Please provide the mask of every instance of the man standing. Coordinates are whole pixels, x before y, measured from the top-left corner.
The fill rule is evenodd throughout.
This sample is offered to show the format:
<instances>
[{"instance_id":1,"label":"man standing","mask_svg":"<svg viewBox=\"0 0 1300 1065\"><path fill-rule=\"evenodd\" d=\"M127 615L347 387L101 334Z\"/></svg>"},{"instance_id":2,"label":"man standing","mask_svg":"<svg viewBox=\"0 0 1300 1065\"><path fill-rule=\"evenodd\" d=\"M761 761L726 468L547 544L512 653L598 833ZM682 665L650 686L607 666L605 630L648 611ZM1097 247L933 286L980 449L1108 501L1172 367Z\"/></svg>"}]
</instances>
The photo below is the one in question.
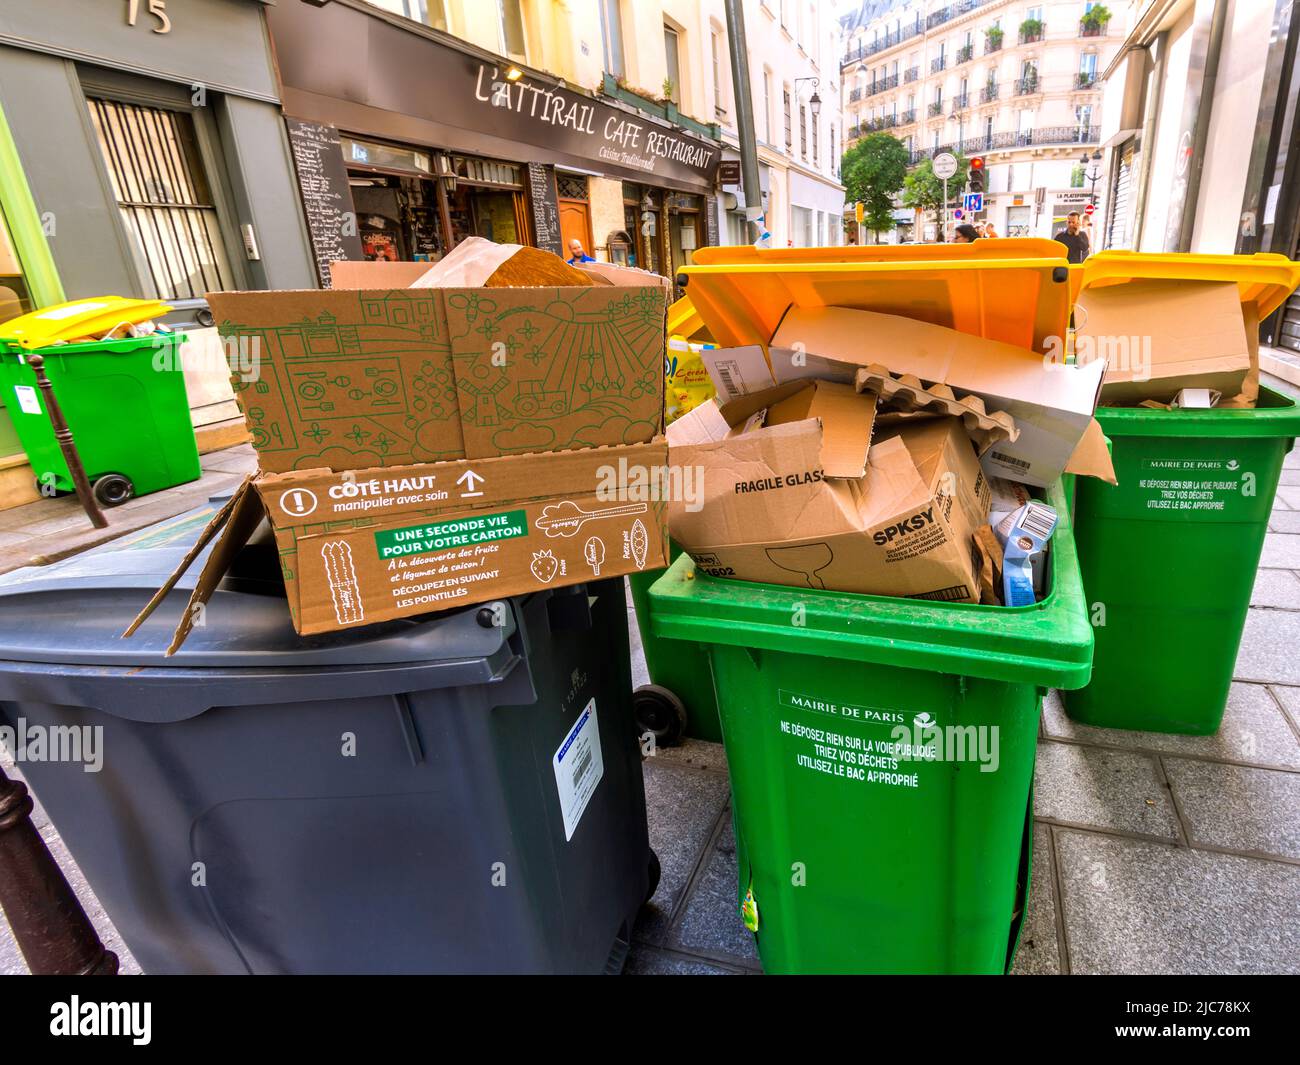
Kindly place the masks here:
<instances>
[{"instance_id":1,"label":"man standing","mask_svg":"<svg viewBox=\"0 0 1300 1065\"><path fill-rule=\"evenodd\" d=\"M586 263L598 261L586 254L580 239L574 238L569 241L569 248L572 256L567 260L568 264L573 265L580 263Z\"/></svg>"},{"instance_id":2,"label":"man standing","mask_svg":"<svg viewBox=\"0 0 1300 1065\"><path fill-rule=\"evenodd\" d=\"M1082 263L1090 253L1090 242L1088 237L1080 228L1080 213L1072 211L1068 214L1065 229L1056 233L1054 239L1067 247L1068 262L1072 264Z\"/></svg>"}]
</instances>

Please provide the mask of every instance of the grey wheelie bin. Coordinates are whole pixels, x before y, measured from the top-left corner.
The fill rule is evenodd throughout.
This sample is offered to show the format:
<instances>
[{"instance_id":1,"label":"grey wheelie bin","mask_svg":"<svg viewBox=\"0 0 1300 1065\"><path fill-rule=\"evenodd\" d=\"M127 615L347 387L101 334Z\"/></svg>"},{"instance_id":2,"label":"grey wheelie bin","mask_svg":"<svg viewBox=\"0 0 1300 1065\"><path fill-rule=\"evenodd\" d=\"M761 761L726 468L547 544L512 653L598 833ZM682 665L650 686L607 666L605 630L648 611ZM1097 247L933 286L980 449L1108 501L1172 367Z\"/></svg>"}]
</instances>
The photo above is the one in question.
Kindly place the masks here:
<instances>
[{"instance_id":1,"label":"grey wheelie bin","mask_svg":"<svg viewBox=\"0 0 1300 1065\"><path fill-rule=\"evenodd\" d=\"M621 577L374 627L361 632L301 638L291 628L272 542L250 544L175 657L162 656L188 591L180 585L135 637L123 641L121 631L194 542L213 511L209 506L58 564L17 571L0 579L0 723L14 730L19 765L138 962L149 973L605 972L621 968L633 920L657 882L658 864L648 844L640 756L632 709L625 599Z\"/></svg>"}]
</instances>

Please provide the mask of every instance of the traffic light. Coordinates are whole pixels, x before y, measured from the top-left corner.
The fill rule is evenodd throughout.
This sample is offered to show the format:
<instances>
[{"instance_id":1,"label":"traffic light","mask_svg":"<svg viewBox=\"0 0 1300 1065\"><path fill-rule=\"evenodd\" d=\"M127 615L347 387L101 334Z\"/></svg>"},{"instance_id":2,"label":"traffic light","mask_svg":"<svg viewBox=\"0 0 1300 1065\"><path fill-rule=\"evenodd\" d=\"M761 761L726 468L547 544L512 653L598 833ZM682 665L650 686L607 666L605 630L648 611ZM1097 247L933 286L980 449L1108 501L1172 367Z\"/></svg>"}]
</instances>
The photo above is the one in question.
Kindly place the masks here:
<instances>
[{"instance_id":1,"label":"traffic light","mask_svg":"<svg viewBox=\"0 0 1300 1065\"><path fill-rule=\"evenodd\" d=\"M973 157L969 162L969 191L973 193L981 193L985 191L985 160L981 157Z\"/></svg>"}]
</instances>

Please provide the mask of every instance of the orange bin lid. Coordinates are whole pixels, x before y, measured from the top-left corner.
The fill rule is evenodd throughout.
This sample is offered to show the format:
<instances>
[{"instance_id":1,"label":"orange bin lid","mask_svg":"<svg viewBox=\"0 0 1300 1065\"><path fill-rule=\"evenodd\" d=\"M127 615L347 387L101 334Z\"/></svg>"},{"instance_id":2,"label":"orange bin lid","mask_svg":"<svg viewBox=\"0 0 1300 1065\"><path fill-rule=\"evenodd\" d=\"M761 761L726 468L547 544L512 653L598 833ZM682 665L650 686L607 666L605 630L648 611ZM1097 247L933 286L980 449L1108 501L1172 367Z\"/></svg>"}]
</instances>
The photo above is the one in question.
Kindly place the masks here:
<instances>
[{"instance_id":1,"label":"orange bin lid","mask_svg":"<svg viewBox=\"0 0 1300 1065\"><path fill-rule=\"evenodd\" d=\"M749 246L698 249L692 265L681 270L692 305L718 345L767 344L790 307L838 306L900 315L1041 352L1065 338L1071 302L1065 247L1056 241L1033 238L1000 238L965 244L921 244L760 250Z\"/></svg>"},{"instance_id":2,"label":"orange bin lid","mask_svg":"<svg viewBox=\"0 0 1300 1065\"><path fill-rule=\"evenodd\" d=\"M1260 322L1284 303L1300 284L1300 264L1276 253L1258 253L1247 255L1218 255L1183 253L1143 253L1125 250L1107 250L1091 256L1079 266L1071 268L1075 298L1083 289L1126 283L1137 280L1166 280L1231 282L1237 284L1242 307L1252 307Z\"/></svg>"}]
</instances>

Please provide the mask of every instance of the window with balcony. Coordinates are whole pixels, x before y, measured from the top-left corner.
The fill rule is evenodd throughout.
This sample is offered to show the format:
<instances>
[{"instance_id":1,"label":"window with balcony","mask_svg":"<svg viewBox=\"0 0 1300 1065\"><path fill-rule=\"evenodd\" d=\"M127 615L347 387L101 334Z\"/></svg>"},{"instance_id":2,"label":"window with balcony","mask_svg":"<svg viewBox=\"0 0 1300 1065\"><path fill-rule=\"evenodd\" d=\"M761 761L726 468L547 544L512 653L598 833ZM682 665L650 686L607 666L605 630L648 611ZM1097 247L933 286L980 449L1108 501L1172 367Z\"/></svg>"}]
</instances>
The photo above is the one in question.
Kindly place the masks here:
<instances>
[{"instance_id":1,"label":"window with balcony","mask_svg":"<svg viewBox=\"0 0 1300 1065\"><path fill-rule=\"evenodd\" d=\"M1097 77L1097 61L1098 57L1095 52L1086 52L1080 55L1080 63L1077 78L1077 86L1084 89L1094 87Z\"/></svg>"},{"instance_id":2,"label":"window with balcony","mask_svg":"<svg viewBox=\"0 0 1300 1065\"><path fill-rule=\"evenodd\" d=\"M498 0L498 24L500 49L502 54L521 63L526 61L527 51L522 4L522 0Z\"/></svg>"},{"instance_id":3,"label":"window with balcony","mask_svg":"<svg viewBox=\"0 0 1300 1065\"><path fill-rule=\"evenodd\" d=\"M599 10L601 25L603 58L605 71L617 78L625 77L626 70L621 19L621 0L599 0Z\"/></svg>"},{"instance_id":4,"label":"window with balcony","mask_svg":"<svg viewBox=\"0 0 1300 1065\"><path fill-rule=\"evenodd\" d=\"M676 105L680 106L681 100L680 67L680 37L677 30L665 23L663 31L666 67L666 73L664 85L665 96Z\"/></svg>"}]
</instances>

